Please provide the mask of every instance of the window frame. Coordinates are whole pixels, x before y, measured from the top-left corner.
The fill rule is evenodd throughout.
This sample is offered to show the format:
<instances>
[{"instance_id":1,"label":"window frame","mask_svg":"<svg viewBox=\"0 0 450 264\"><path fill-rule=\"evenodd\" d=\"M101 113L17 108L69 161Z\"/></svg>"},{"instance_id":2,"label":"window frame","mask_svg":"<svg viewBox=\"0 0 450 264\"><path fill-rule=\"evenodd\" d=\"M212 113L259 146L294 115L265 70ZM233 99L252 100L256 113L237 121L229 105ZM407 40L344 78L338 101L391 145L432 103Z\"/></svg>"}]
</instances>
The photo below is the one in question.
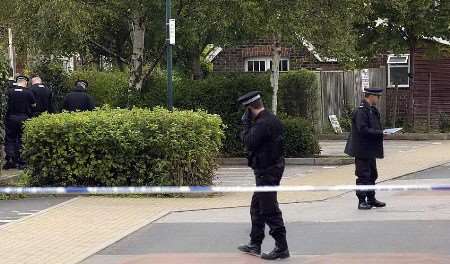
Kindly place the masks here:
<instances>
[{"instance_id":1,"label":"window frame","mask_svg":"<svg viewBox=\"0 0 450 264\"><path fill-rule=\"evenodd\" d=\"M245 72L262 72L271 71L272 67L272 58L270 57L253 57L245 59L244 64L244 68ZM282 61L287 61L287 71L282 71L280 67L280 72L288 72L290 69L290 62L289 58L283 56L280 60L280 66L282 66ZM261 62L264 62L265 71L261 71L260 68ZM250 62L252 62L253 64L253 71L249 71L249 67L248 67ZM254 62L258 62L258 71L255 71L255 67Z\"/></svg>"},{"instance_id":2,"label":"window frame","mask_svg":"<svg viewBox=\"0 0 450 264\"><path fill-rule=\"evenodd\" d=\"M401 54L395 55L397 54L390 54L392 55L388 55L387 64L387 80L388 84L387 87L392 88L396 87L394 86L396 85L391 84L391 69L394 68L407 68L408 76L407 78L408 82L407 84L399 84L398 87L401 88L409 88L410 86L410 80L409 76L410 70L410 59L409 54ZM391 62L391 58L395 58L393 57L405 57L405 63L393 62Z\"/></svg>"}]
</instances>

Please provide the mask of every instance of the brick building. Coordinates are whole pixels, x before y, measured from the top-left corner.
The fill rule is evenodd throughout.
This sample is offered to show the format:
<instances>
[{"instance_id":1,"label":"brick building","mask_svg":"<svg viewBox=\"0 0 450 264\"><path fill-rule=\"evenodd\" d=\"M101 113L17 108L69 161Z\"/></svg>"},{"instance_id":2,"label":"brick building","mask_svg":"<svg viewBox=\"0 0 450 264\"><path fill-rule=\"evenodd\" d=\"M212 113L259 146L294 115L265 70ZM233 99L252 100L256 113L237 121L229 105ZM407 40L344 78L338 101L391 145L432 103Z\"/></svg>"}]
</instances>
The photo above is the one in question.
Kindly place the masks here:
<instances>
[{"instance_id":1,"label":"brick building","mask_svg":"<svg viewBox=\"0 0 450 264\"><path fill-rule=\"evenodd\" d=\"M271 68L271 56L272 58L271 42L267 40L258 40L251 43L223 49L213 60L213 68L214 72L264 72ZM333 70L342 69L335 59L322 58L319 54L316 53L311 45L305 42L304 45L297 47L293 46L287 47L282 45L281 52L281 56L280 71L299 70L297 69L304 68L314 70Z\"/></svg>"},{"instance_id":2,"label":"brick building","mask_svg":"<svg viewBox=\"0 0 450 264\"><path fill-rule=\"evenodd\" d=\"M442 112L450 115L450 57L443 53L433 59L426 55L429 45L440 45L444 48L450 49L450 42L436 38L428 40L423 40L415 53L414 61L410 62L410 54L386 54L378 56L371 61L367 67L378 74L377 78L385 81L379 82L370 81L371 85L375 83L386 90L383 106L383 113L389 126L393 123L394 115L396 119L396 125L404 125L407 119L408 111L413 109L414 123L415 127L427 127L429 121L432 128L439 127L439 118ZM266 40L259 40L251 43L223 49L213 60L214 72L263 72L269 70L271 66L271 42ZM343 72L344 68L335 59L322 58L309 43L305 42L300 46L282 46L281 55L280 71L290 71L304 68L321 72L332 72L336 71ZM415 68L415 86L412 92L409 75L411 62ZM411 101L409 96L413 96L413 108L409 107ZM335 88L339 90L345 90L344 86ZM358 81L358 77L353 84L359 86ZM321 86L327 86L322 81ZM397 82L398 89L394 89ZM348 89L355 89L355 87L348 87ZM325 98L321 99L326 102Z\"/></svg>"}]
</instances>

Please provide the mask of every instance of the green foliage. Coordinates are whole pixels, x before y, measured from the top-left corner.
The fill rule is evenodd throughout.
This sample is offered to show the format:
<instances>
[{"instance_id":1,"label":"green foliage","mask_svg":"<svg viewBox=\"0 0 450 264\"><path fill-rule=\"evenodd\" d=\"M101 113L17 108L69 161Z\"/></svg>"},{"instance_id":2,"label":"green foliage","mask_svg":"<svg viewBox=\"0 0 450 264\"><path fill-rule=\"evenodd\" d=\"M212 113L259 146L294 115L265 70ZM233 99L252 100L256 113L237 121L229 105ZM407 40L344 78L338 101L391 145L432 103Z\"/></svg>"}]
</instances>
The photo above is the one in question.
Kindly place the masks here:
<instances>
[{"instance_id":1,"label":"green foliage","mask_svg":"<svg viewBox=\"0 0 450 264\"><path fill-rule=\"evenodd\" d=\"M90 112L66 113L52 115L46 114L25 123L23 155L27 162L32 185L51 186L55 185L70 186L78 185L93 186L144 185L212 185L213 173L217 166L216 158L222 145L223 127L220 117L201 111L178 111L170 112L161 108L156 108L152 111L138 108L131 110L102 108L101 110Z\"/></svg>"},{"instance_id":2,"label":"green foliage","mask_svg":"<svg viewBox=\"0 0 450 264\"><path fill-rule=\"evenodd\" d=\"M89 85L88 89L88 93L94 96L96 104L100 106L107 104L116 107L126 107L128 103L128 73L115 70L111 71L84 70L82 71L76 71L71 74L65 87L73 87L76 80L80 79L88 81Z\"/></svg>"},{"instance_id":3,"label":"green foliage","mask_svg":"<svg viewBox=\"0 0 450 264\"><path fill-rule=\"evenodd\" d=\"M228 155L234 156L239 155L243 155L243 147L239 139L240 123L240 119L243 112L243 108L237 101L238 97L252 90L259 90L263 92L263 100L270 108L271 89L268 75L256 74L243 74L223 75L217 74L200 81L188 80L182 80L175 85L175 102L176 106L184 109L205 109L212 113L220 115L223 119L227 127L225 131L226 137L224 144L224 152Z\"/></svg>"},{"instance_id":4,"label":"green foliage","mask_svg":"<svg viewBox=\"0 0 450 264\"><path fill-rule=\"evenodd\" d=\"M352 121L353 111L353 107L350 105L345 105L340 118L338 120L343 131L348 132L352 131L351 130Z\"/></svg>"},{"instance_id":5,"label":"green foliage","mask_svg":"<svg viewBox=\"0 0 450 264\"><path fill-rule=\"evenodd\" d=\"M310 120L314 119L316 111L316 106L318 98L318 85L316 76L313 72L306 70L301 70L296 72L291 72L281 75L279 84L280 88L279 95L279 108L282 112L292 116L300 116Z\"/></svg>"},{"instance_id":6,"label":"green foliage","mask_svg":"<svg viewBox=\"0 0 450 264\"><path fill-rule=\"evenodd\" d=\"M288 157L309 157L315 154L319 154L320 150L319 142L318 137L315 133L310 121L304 119L299 117L291 117L285 116L281 118L285 128L285 155Z\"/></svg>"},{"instance_id":7,"label":"green foliage","mask_svg":"<svg viewBox=\"0 0 450 264\"><path fill-rule=\"evenodd\" d=\"M73 86L67 86L68 78L67 73L63 70L61 61L56 60L52 60L44 59L31 64L30 68L31 74L36 74L40 76L45 84L50 88L53 94L53 104L57 110L62 108L62 103L66 94L68 93Z\"/></svg>"}]
</instances>

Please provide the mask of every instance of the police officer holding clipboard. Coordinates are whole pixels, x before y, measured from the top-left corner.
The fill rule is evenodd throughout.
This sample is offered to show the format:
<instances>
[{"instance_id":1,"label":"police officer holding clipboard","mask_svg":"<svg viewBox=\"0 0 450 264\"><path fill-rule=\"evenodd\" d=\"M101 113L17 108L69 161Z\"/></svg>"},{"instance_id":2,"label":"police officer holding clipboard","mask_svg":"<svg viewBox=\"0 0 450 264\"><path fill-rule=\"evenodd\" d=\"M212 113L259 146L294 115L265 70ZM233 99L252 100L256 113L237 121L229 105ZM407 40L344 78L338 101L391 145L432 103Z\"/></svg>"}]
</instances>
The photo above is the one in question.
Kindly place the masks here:
<instances>
[{"instance_id":1,"label":"police officer holding clipboard","mask_svg":"<svg viewBox=\"0 0 450 264\"><path fill-rule=\"evenodd\" d=\"M347 142L345 153L355 158L355 173L357 177L356 182L357 185L375 185L378 175L376 160L384 157L383 141L384 137L383 128L381 124L380 113L376 107L383 90L378 88L368 88L364 90L364 98L358 108L353 112L351 134ZM357 191L356 194L359 200L358 209L363 210L368 210L374 207L386 207L385 203L378 201L375 197L375 191Z\"/></svg>"}]
</instances>

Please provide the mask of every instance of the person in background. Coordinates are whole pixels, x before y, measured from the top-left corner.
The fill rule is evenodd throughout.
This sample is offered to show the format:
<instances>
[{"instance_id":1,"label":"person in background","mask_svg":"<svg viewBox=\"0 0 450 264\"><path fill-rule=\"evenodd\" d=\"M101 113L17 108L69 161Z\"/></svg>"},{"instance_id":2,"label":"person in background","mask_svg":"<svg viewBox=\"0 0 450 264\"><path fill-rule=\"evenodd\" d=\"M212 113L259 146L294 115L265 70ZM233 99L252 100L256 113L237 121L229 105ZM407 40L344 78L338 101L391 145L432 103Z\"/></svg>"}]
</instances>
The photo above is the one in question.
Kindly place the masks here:
<instances>
[{"instance_id":1,"label":"person in background","mask_svg":"<svg viewBox=\"0 0 450 264\"><path fill-rule=\"evenodd\" d=\"M84 80L77 80L75 83L75 88L65 97L63 105L63 109L70 112L81 111L92 111L95 107L94 101L92 97L87 94L88 82Z\"/></svg>"},{"instance_id":2,"label":"person in background","mask_svg":"<svg viewBox=\"0 0 450 264\"><path fill-rule=\"evenodd\" d=\"M36 106L34 110L33 116L38 116L44 112L53 113L54 111L52 104L52 93L50 89L45 85L43 84L42 79L38 76L37 75L31 78L31 86L30 90L31 90L35 98L36 102Z\"/></svg>"},{"instance_id":3,"label":"person in background","mask_svg":"<svg viewBox=\"0 0 450 264\"><path fill-rule=\"evenodd\" d=\"M6 163L4 167L6 169L18 168L21 169L25 166L25 162L20 158L20 151L22 147L22 143L23 123L28 119L32 117L34 109L33 108L37 106L32 92L27 88L28 84L28 78L25 76L18 76L16 79L16 85L7 91L7 109L5 123L5 141Z\"/></svg>"},{"instance_id":4,"label":"person in background","mask_svg":"<svg viewBox=\"0 0 450 264\"><path fill-rule=\"evenodd\" d=\"M383 141L384 136L380 118L380 114L376 106L384 89L374 88L368 88L364 90L364 98L358 108L353 112L352 121L351 134L347 142L345 149L345 153L355 158L355 173L357 177L356 182L357 185L375 185L378 175L376 159L384 157ZM358 198L358 209L363 210L368 210L374 207L386 207L385 203L378 201L375 197L375 191L355 191Z\"/></svg>"}]
</instances>

